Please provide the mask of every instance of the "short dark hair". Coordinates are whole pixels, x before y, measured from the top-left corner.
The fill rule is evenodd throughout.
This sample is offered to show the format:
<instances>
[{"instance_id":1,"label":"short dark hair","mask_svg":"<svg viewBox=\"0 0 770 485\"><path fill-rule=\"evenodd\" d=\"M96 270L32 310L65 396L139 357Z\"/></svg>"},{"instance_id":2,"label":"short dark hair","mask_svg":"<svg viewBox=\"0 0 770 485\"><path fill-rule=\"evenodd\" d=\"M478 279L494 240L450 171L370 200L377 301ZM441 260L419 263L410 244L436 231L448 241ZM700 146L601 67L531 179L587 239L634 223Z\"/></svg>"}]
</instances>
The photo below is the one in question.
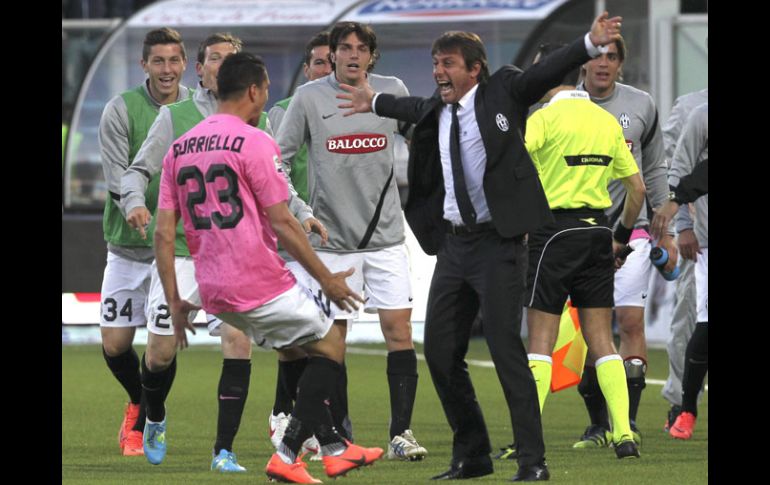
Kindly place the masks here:
<instances>
[{"instance_id":1,"label":"short dark hair","mask_svg":"<svg viewBox=\"0 0 770 485\"><path fill-rule=\"evenodd\" d=\"M205 51L208 46L220 43L228 43L232 44L236 52L240 52L242 49L242 40L228 32L219 32L206 37L198 47L197 62L201 64L205 63Z\"/></svg>"},{"instance_id":2,"label":"short dark hair","mask_svg":"<svg viewBox=\"0 0 770 485\"><path fill-rule=\"evenodd\" d=\"M252 84L261 87L267 79L267 72L265 64L261 57L245 52L240 52L226 57L221 65L217 77L218 95L219 101L225 101L239 98Z\"/></svg>"},{"instance_id":3,"label":"short dark hair","mask_svg":"<svg viewBox=\"0 0 770 485\"><path fill-rule=\"evenodd\" d=\"M355 33L360 41L366 44L370 50L371 56L370 64L367 68L368 73L372 70L380 56L377 46L377 41L375 31L369 26L358 22L346 21L335 23L329 35L329 41L330 51L335 52L340 42L351 33ZM336 70L336 65L332 61L332 67Z\"/></svg>"},{"instance_id":4,"label":"short dark hair","mask_svg":"<svg viewBox=\"0 0 770 485\"><path fill-rule=\"evenodd\" d=\"M479 82L486 81L489 77L489 71L487 57L484 45L480 37L476 34L471 32L457 31L449 31L444 33L434 41L431 51L431 56L441 53L449 54L447 53L459 52L463 58L466 66L466 69L470 71L475 63L480 63L481 66L479 78Z\"/></svg>"},{"instance_id":5,"label":"short dark hair","mask_svg":"<svg viewBox=\"0 0 770 485\"><path fill-rule=\"evenodd\" d=\"M618 56L622 65L626 57L627 50L624 38L620 35L614 42L616 46L618 52Z\"/></svg>"},{"instance_id":6,"label":"short dark hair","mask_svg":"<svg viewBox=\"0 0 770 485\"><path fill-rule=\"evenodd\" d=\"M533 60L533 64L538 63L556 51L567 45L567 44L559 42L555 42L551 43L544 43L540 44ZM576 86L580 75L580 67L576 67L568 72L562 80L561 84L564 85Z\"/></svg>"},{"instance_id":7,"label":"short dark hair","mask_svg":"<svg viewBox=\"0 0 770 485\"><path fill-rule=\"evenodd\" d=\"M328 31L322 31L317 34L306 44L305 48L305 52L304 61L305 65L310 65L312 54L313 48L320 46L328 46L329 44L330 35Z\"/></svg>"},{"instance_id":8,"label":"short dark hair","mask_svg":"<svg viewBox=\"0 0 770 485\"><path fill-rule=\"evenodd\" d=\"M143 42L142 58L145 62L148 60L150 53L152 47L156 45L171 44L178 44L181 50L182 58L186 60L186 53L181 34L175 30L164 26L163 28L151 30L146 35Z\"/></svg>"}]
</instances>

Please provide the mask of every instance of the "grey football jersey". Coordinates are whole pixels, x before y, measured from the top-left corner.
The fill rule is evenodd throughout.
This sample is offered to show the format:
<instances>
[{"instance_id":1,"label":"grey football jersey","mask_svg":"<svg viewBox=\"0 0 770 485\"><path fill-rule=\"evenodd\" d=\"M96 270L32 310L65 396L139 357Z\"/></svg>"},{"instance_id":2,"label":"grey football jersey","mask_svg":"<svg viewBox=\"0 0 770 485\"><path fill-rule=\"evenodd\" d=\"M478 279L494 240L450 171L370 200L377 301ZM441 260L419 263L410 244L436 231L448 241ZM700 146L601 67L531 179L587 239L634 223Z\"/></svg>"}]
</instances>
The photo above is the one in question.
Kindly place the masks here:
<instances>
[{"instance_id":1,"label":"grey football jersey","mask_svg":"<svg viewBox=\"0 0 770 485\"><path fill-rule=\"evenodd\" d=\"M615 88L610 96L603 98L591 97L591 100L615 116L623 129L624 136L637 164L647 190L647 198L653 207L658 207L667 201L669 191L667 181L667 169L663 149L663 140L656 107L651 96L646 92L625 84L615 83ZM625 188L620 180L612 180L608 186L613 205L605 211L614 223L622 211L626 193ZM643 206L634 226L638 227L649 224L647 207ZM582 82L577 89L586 90Z\"/></svg>"},{"instance_id":2,"label":"grey football jersey","mask_svg":"<svg viewBox=\"0 0 770 485\"><path fill-rule=\"evenodd\" d=\"M394 134L398 132L398 121L370 113L344 117L344 111L336 106L341 102L335 95L344 92L333 74L299 86L277 131L277 139L284 163L290 168L292 159L304 142L308 147L308 181L309 203L315 215L328 229L329 242L321 247L317 238L310 238L317 249L340 252L354 252L380 249L403 243L405 239L402 213L394 169ZM402 96L410 94L402 81L394 77L369 74L369 85L376 91Z\"/></svg>"},{"instance_id":3,"label":"grey football jersey","mask_svg":"<svg viewBox=\"0 0 770 485\"><path fill-rule=\"evenodd\" d=\"M675 148L683 127L689 115L694 108L704 103L708 102L708 88L682 95L676 99L670 113L668 118L662 127L662 131L665 149L665 155L669 162L672 160Z\"/></svg>"},{"instance_id":4,"label":"grey football jersey","mask_svg":"<svg viewBox=\"0 0 770 485\"><path fill-rule=\"evenodd\" d=\"M668 181L672 186L677 186L681 178L692 172L696 165L708 159L708 103L704 103L693 109L684 126L672 158L672 166L669 172ZM700 247L708 247L708 194L697 199L694 204L696 209L697 215L695 226L695 234ZM680 229L678 222L676 227Z\"/></svg>"}]
</instances>

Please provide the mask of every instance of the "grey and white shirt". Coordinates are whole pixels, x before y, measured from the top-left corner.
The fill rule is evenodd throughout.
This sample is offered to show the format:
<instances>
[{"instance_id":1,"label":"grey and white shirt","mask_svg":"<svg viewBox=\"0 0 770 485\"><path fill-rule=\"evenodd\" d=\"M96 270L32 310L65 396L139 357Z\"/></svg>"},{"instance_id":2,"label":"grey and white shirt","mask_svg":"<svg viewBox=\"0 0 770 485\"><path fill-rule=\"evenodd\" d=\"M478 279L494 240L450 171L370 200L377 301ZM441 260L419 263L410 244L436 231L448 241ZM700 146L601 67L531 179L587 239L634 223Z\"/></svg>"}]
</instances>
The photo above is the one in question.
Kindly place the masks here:
<instances>
[{"instance_id":1,"label":"grey and white shirt","mask_svg":"<svg viewBox=\"0 0 770 485\"><path fill-rule=\"evenodd\" d=\"M708 159L708 103L704 103L692 110L685 124L673 155L671 168L668 175L668 183L675 187L679 185L679 180L692 172L696 165ZM695 235L700 247L708 247L708 193L697 199L694 204L696 209L697 215L695 226ZM683 230L680 226L677 216L677 230Z\"/></svg>"},{"instance_id":2,"label":"grey and white shirt","mask_svg":"<svg viewBox=\"0 0 770 485\"><path fill-rule=\"evenodd\" d=\"M344 92L333 74L305 84L298 88L281 123L277 137L283 161L290 168L292 159L304 142L308 147L308 182L309 202L316 216L328 229L329 242L321 247L317 238L310 238L317 250L341 252L354 252L380 249L404 243L405 238L401 206L394 171L394 134L399 132L398 121L370 113L344 117L336 95ZM369 74L368 81L373 90L407 97L408 90L399 78Z\"/></svg>"},{"instance_id":3,"label":"grey and white shirt","mask_svg":"<svg viewBox=\"0 0 770 485\"><path fill-rule=\"evenodd\" d=\"M129 166L129 157L131 140L129 139L130 125L128 109L124 98L119 94L110 99L103 110L100 121L98 134L100 149L100 156L107 189L111 194L121 194L121 178L137 161L138 154ZM108 243L108 251L112 252L130 260L139 261L151 261L154 257L153 248L125 247ZM178 102L189 97L189 88L179 84ZM162 110L163 106L150 95L146 80L143 85L147 98L156 106ZM121 198L116 200L117 206L125 216L125 201ZM145 184L141 194L143 200L147 184Z\"/></svg>"},{"instance_id":4,"label":"grey and white shirt","mask_svg":"<svg viewBox=\"0 0 770 485\"><path fill-rule=\"evenodd\" d=\"M161 107L159 114L149 131L147 138L137 154L133 163L122 177L120 188L121 197L123 201L124 215L129 213L133 208L145 206L144 193L151 178L162 170L163 159L171 146L175 138L172 116L170 110L166 107ZM193 102L204 118L217 112L218 104L215 94L210 90L199 85L192 97ZM290 210L300 222L313 216L312 211L297 195L289 180L289 198L288 205ZM273 137L273 133L268 120L265 132Z\"/></svg>"}]
</instances>

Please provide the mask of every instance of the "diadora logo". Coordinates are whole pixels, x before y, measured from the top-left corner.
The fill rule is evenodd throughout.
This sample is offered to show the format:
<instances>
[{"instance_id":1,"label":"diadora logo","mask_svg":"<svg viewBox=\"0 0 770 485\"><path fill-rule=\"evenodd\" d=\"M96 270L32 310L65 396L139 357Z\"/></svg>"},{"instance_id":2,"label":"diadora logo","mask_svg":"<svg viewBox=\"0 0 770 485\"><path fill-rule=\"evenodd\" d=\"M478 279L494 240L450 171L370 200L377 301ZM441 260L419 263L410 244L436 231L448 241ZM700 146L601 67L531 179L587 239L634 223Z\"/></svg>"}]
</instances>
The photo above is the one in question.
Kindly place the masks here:
<instances>
[{"instance_id":1,"label":"diadora logo","mask_svg":"<svg viewBox=\"0 0 770 485\"><path fill-rule=\"evenodd\" d=\"M496 116L496 123L498 127L501 131L506 132L509 130L509 123L507 119L502 113L498 113Z\"/></svg>"},{"instance_id":2,"label":"diadora logo","mask_svg":"<svg viewBox=\"0 0 770 485\"><path fill-rule=\"evenodd\" d=\"M344 135L327 138L327 149L329 152L346 154L357 154L370 153L380 151L387 147L387 138L384 134L364 133L360 134Z\"/></svg>"},{"instance_id":3,"label":"diadora logo","mask_svg":"<svg viewBox=\"0 0 770 485\"><path fill-rule=\"evenodd\" d=\"M628 129L630 126L631 119L627 113L622 113L619 118L619 121L623 129Z\"/></svg>"}]
</instances>

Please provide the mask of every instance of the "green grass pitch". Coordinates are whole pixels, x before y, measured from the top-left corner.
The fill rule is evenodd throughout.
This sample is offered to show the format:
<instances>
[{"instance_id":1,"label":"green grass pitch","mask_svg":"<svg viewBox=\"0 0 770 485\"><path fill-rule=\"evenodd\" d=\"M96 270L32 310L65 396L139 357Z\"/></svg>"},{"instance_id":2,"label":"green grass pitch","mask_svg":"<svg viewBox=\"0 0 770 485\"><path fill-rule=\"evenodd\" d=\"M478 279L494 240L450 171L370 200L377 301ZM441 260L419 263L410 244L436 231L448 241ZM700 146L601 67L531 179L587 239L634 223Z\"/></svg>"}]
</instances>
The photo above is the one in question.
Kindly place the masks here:
<instances>
[{"instance_id":1,"label":"green grass pitch","mask_svg":"<svg viewBox=\"0 0 770 485\"><path fill-rule=\"evenodd\" d=\"M122 457L116 439L126 399L125 392L109 373L98 345L62 346L62 484L207 484L266 483L264 468L273 451L267 433L267 421L274 397L277 358L273 352L254 351L252 358L252 373L248 401L234 447L240 463L248 469L246 474L222 475L209 470L216 425L216 393L222 359L218 346L196 346L179 353L177 375L167 403L169 453L162 465L151 466L144 457ZM673 440L661 430L668 405L660 395L661 386L648 383L642 398L637 422L643 434L642 459L617 460L612 449L574 450L570 447L588 423L582 400L573 388L549 396L543 418L547 457L552 482L570 484L704 484L708 482L708 392L700 403L698 420L693 438L685 442ZM447 468L451 457L451 435L424 360L420 360L418 393L412 423L416 437L430 454L424 462L390 462L382 460L337 480L343 484L424 483ZM353 345L372 353L350 353L347 358L350 408L356 442L368 446L388 446L389 395L385 372L384 345ZM470 371L495 450L511 441L510 421L497 377L493 368L470 365ZM505 483L518 469L514 461L495 461L495 474L471 481L482 483ZM665 380L667 372L666 350L650 350L648 379ZM484 340L473 339L467 359L490 360ZM308 462L310 474L330 484L319 462Z\"/></svg>"}]
</instances>

